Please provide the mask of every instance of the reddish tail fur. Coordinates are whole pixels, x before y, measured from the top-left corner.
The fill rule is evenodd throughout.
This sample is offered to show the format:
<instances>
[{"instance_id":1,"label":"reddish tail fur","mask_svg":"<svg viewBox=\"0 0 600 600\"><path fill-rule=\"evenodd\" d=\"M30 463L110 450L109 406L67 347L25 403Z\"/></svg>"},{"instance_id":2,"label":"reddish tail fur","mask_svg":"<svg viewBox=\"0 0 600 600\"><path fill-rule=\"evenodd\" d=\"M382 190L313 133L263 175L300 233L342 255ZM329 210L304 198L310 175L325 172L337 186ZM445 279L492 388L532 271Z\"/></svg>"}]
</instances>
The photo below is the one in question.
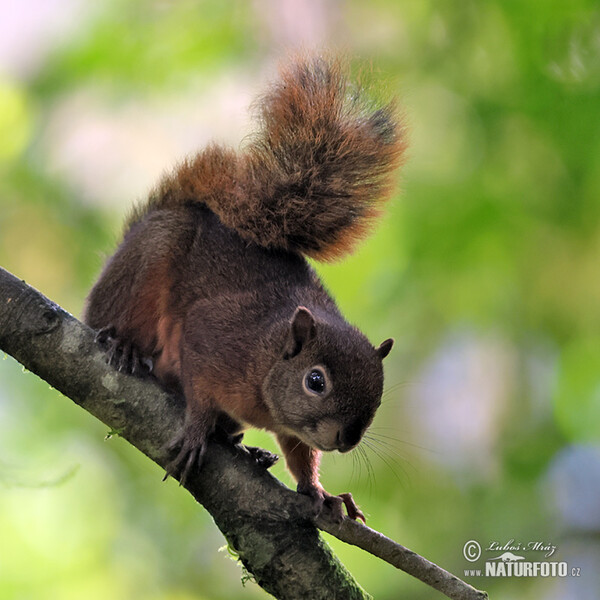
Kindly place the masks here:
<instances>
[{"instance_id":1,"label":"reddish tail fur","mask_svg":"<svg viewBox=\"0 0 600 600\"><path fill-rule=\"evenodd\" d=\"M319 58L295 59L281 69L280 77L257 103L260 127L252 140L241 154L218 146L211 146L183 164L159 186L146 206L138 210L131 221L136 221L148 211L192 201L204 202L225 225L236 230L243 237L265 247L284 249L322 260L331 260L349 253L368 232L393 188L395 170L401 162L406 143L393 104L388 104L376 109L369 105L362 90L349 83L346 66L339 61Z\"/></svg>"}]
</instances>

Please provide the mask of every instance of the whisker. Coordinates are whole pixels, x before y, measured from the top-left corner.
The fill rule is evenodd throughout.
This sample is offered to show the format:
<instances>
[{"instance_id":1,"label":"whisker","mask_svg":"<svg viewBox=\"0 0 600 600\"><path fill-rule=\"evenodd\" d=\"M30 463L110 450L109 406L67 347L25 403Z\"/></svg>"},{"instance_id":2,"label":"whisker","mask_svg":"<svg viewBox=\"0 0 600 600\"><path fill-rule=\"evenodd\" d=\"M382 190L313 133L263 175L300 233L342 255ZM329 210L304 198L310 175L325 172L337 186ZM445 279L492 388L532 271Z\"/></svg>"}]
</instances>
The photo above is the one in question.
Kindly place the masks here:
<instances>
[{"instance_id":1,"label":"whisker","mask_svg":"<svg viewBox=\"0 0 600 600\"><path fill-rule=\"evenodd\" d=\"M370 498L371 496L375 481L375 474L372 466L365 450L363 446L359 445L356 449L358 451L361 462L364 463L367 473L367 484L368 494Z\"/></svg>"},{"instance_id":2,"label":"whisker","mask_svg":"<svg viewBox=\"0 0 600 600\"><path fill-rule=\"evenodd\" d=\"M290 454L291 454L299 447L302 442L300 439L297 444L291 449Z\"/></svg>"},{"instance_id":3,"label":"whisker","mask_svg":"<svg viewBox=\"0 0 600 600\"><path fill-rule=\"evenodd\" d=\"M389 461L383 453L381 449L377 449L377 447L370 444L368 440L364 440L367 447L379 457L390 470L401 485L402 489L406 489L405 483L399 475L395 468ZM400 467L404 475L408 479L410 479L409 475L403 467L395 461L392 461Z\"/></svg>"},{"instance_id":4,"label":"whisker","mask_svg":"<svg viewBox=\"0 0 600 600\"><path fill-rule=\"evenodd\" d=\"M408 461L409 455L403 453L393 444L389 442L382 440L369 436L365 436L368 441L380 447L382 451L385 450L389 454L393 454L397 456L400 460Z\"/></svg>"},{"instance_id":5,"label":"whisker","mask_svg":"<svg viewBox=\"0 0 600 600\"><path fill-rule=\"evenodd\" d=\"M367 452L364 447L362 448L363 460L369 474L368 493L370 498L372 495L374 487L375 489L376 479L376 474Z\"/></svg>"},{"instance_id":6,"label":"whisker","mask_svg":"<svg viewBox=\"0 0 600 600\"><path fill-rule=\"evenodd\" d=\"M383 391L381 405L385 404L391 400L396 400L398 396L392 396L392 394L402 388L410 386L415 386L419 382L411 381L402 381L388 387Z\"/></svg>"},{"instance_id":7,"label":"whisker","mask_svg":"<svg viewBox=\"0 0 600 600\"><path fill-rule=\"evenodd\" d=\"M400 452L392 445L375 439L369 438L372 448L376 448L400 469L408 479L410 479L410 475L406 467L410 467L413 472L416 472L416 468L410 460L410 456Z\"/></svg>"},{"instance_id":8,"label":"whisker","mask_svg":"<svg viewBox=\"0 0 600 600\"><path fill-rule=\"evenodd\" d=\"M357 456L353 453L351 453L352 459L352 469L350 479L350 485L352 485L354 481L354 477L356 472L357 458Z\"/></svg>"},{"instance_id":9,"label":"whisker","mask_svg":"<svg viewBox=\"0 0 600 600\"><path fill-rule=\"evenodd\" d=\"M406 381L401 381L397 383L392 385L385 388L383 392L383 396L384 396L390 393L408 385L412 382Z\"/></svg>"},{"instance_id":10,"label":"whisker","mask_svg":"<svg viewBox=\"0 0 600 600\"><path fill-rule=\"evenodd\" d=\"M438 451L410 442L391 436L379 433L377 430L382 429L386 429L395 430L395 428L377 427L371 427L368 431L372 438L382 439L381 438L409 446L432 453L439 454L439 451Z\"/></svg>"}]
</instances>

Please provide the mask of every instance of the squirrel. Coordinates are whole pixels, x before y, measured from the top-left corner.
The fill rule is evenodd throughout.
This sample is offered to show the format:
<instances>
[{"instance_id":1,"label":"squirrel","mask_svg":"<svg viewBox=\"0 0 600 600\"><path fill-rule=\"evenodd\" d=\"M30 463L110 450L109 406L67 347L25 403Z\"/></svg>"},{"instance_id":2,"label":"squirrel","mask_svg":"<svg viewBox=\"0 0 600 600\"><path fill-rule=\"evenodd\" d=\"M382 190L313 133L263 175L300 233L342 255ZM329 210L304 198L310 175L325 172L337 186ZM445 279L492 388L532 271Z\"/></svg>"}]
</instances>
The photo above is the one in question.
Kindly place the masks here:
<instances>
[{"instance_id":1,"label":"squirrel","mask_svg":"<svg viewBox=\"0 0 600 600\"><path fill-rule=\"evenodd\" d=\"M393 189L396 168L400 165L406 144L394 101L376 107L360 87L352 85L346 63L336 57L308 56L294 58L280 66L280 76L257 102L259 129L239 152L212 144L165 176L143 204L136 206L126 223L121 244L108 261L87 299L83 318L108 348L108 359L116 368L136 374L148 372L167 388L180 391L186 399L185 425L168 447L174 459L165 470L183 484L190 470L200 468L208 437L220 431L237 442L248 425L274 432L299 492L311 496L316 515L327 504L336 520L344 518L344 505L349 518L366 520L349 493L336 496L327 493L318 480L321 452L337 450L344 453L357 446L381 402L383 386L383 360L394 345L390 338L375 348L361 332L347 322L306 258L328 262L347 255L369 232Z\"/></svg>"}]
</instances>

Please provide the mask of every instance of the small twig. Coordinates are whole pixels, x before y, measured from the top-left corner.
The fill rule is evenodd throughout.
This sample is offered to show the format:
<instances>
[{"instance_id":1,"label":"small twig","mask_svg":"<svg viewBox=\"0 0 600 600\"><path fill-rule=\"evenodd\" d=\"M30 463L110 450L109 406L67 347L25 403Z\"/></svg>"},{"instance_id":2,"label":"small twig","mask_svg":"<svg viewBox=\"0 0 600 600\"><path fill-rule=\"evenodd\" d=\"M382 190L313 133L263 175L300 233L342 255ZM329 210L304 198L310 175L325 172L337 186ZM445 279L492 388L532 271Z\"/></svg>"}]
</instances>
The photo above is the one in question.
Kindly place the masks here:
<instances>
[{"instance_id":1,"label":"small twig","mask_svg":"<svg viewBox=\"0 0 600 600\"><path fill-rule=\"evenodd\" d=\"M345 518L340 525L324 518L318 518L316 524L319 528L340 540L360 548L418 579L454 600L485 600L489 597L485 592L478 590L442 568L391 539L359 522Z\"/></svg>"}]
</instances>

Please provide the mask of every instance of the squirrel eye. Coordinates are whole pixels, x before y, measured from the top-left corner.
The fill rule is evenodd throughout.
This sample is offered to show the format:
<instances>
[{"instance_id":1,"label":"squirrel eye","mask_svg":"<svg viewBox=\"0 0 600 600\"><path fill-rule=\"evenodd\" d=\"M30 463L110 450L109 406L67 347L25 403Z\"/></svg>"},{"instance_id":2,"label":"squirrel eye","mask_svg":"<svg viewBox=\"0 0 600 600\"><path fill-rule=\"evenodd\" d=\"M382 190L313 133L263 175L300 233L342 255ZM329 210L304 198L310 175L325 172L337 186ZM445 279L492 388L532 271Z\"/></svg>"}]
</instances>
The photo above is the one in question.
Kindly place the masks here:
<instances>
[{"instance_id":1,"label":"squirrel eye","mask_svg":"<svg viewBox=\"0 0 600 600\"><path fill-rule=\"evenodd\" d=\"M325 392L326 386L326 380L324 372L320 369L314 367L309 370L304 379L304 386L306 391L312 394L321 395Z\"/></svg>"}]
</instances>

